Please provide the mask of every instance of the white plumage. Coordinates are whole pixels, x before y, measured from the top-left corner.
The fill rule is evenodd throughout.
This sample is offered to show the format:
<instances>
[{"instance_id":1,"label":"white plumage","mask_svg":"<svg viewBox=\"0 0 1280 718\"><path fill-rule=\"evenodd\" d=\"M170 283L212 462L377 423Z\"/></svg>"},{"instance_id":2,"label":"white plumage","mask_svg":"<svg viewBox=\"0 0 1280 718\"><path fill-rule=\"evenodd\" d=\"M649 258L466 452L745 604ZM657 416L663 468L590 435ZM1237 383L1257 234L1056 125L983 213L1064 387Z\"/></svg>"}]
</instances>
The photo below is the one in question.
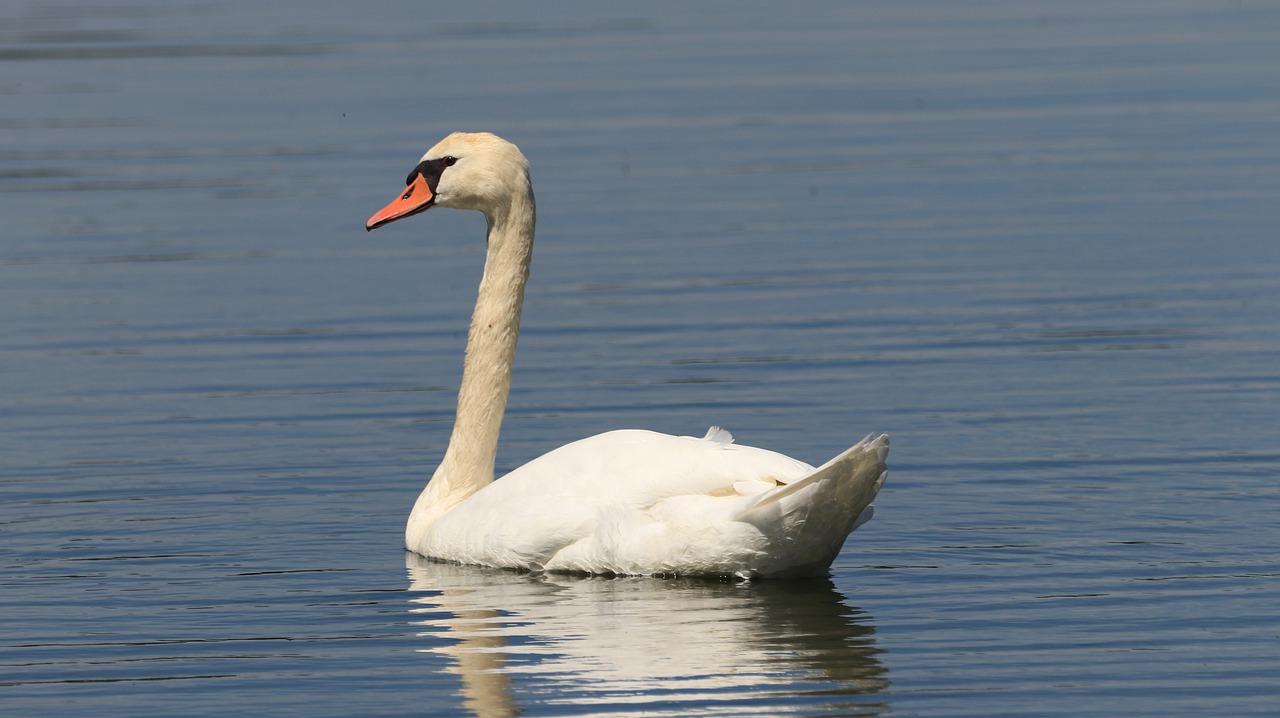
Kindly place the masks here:
<instances>
[{"instance_id":1,"label":"white plumage","mask_svg":"<svg viewBox=\"0 0 1280 718\"><path fill-rule=\"evenodd\" d=\"M515 146L493 135L453 133L427 152L410 176L403 194L367 222L368 230L437 206L481 210L488 220L488 255L470 331L454 429L445 457L413 508L406 529L407 548L430 558L513 569L637 575L721 575L787 577L825 574L849 533L872 516L871 503L885 478L888 436L869 437L818 468L772 451L735 444L729 432L714 426L703 438L679 437L638 430L612 431L565 445L493 481L498 436L509 388L535 226L535 208L526 159Z\"/></svg>"}]
</instances>

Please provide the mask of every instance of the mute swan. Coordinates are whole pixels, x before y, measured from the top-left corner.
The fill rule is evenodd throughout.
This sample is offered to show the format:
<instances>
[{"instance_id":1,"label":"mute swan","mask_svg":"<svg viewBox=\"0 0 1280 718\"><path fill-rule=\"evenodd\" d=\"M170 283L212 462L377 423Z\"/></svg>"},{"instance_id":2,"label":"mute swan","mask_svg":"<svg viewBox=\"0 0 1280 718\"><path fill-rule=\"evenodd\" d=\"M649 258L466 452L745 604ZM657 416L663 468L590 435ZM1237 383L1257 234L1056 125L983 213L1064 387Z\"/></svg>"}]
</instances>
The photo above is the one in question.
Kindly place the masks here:
<instances>
[{"instance_id":1,"label":"mute swan","mask_svg":"<svg viewBox=\"0 0 1280 718\"><path fill-rule=\"evenodd\" d=\"M443 459L413 507L406 526L407 549L438 560L522 570L635 575L732 575L744 578L825 575L849 533L872 516L871 503L885 479L888 436L869 437L817 468L775 452L734 444L730 433L714 426L701 438L632 430L611 431L560 447L494 481L494 467L500 428L508 396L534 236L535 204L525 157L516 146L490 133L453 133L429 150L407 177L405 190L366 222L367 231L438 206L481 211L488 221L487 256L468 337L454 429Z\"/></svg>"}]
</instances>

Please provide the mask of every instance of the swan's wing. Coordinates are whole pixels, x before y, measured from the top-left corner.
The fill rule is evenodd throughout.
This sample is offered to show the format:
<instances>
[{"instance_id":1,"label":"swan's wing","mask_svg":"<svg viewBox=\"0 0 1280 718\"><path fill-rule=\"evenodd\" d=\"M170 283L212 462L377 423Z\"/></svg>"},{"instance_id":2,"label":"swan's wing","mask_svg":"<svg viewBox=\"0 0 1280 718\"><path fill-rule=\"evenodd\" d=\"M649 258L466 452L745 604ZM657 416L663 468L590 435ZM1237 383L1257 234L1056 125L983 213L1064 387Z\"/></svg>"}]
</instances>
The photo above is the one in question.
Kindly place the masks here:
<instances>
[{"instance_id":1,"label":"swan's wing","mask_svg":"<svg viewBox=\"0 0 1280 718\"><path fill-rule=\"evenodd\" d=\"M627 430L612 431L563 446L513 471L484 491L507 484L506 489L524 494L541 493L577 497L590 501L642 506L669 497L685 495L725 495L737 492L734 487L738 484L749 496L760 492L757 483L769 489L785 484L813 470L811 466L776 452L735 444L730 433L714 426L705 437L672 436L649 431Z\"/></svg>"},{"instance_id":2,"label":"swan's wing","mask_svg":"<svg viewBox=\"0 0 1280 718\"><path fill-rule=\"evenodd\" d=\"M588 539L632 542L645 540L644 527L653 522L680 521L685 515L697 516L704 522L721 513L726 521L747 501L811 472L813 467L775 452L734 444L729 432L714 427L704 438L680 437L639 430L612 431L565 445L524 465L479 491L435 523L420 551L426 555L445 556L464 562L535 569L545 566L560 550Z\"/></svg>"}]
</instances>

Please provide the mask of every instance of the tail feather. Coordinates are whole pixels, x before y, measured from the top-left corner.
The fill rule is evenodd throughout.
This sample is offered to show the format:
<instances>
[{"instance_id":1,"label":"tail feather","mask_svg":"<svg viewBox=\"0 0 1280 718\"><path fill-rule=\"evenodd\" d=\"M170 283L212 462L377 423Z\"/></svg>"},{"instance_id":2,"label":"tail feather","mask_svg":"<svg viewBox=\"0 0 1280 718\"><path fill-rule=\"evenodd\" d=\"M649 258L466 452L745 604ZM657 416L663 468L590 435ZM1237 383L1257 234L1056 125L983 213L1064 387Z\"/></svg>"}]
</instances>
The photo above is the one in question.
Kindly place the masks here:
<instances>
[{"instance_id":1,"label":"tail feather","mask_svg":"<svg viewBox=\"0 0 1280 718\"><path fill-rule=\"evenodd\" d=\"M806 475L778 489L761 495L760 500L751 505L739 516L739 520L749 520L752 514L767 510L770 505L781 502L792 495L816 484L835 478L837 483L843 483L839 477L856 478L855 485L846 488L862 490L844 493L855 493L858 512L870 504L881 487L887 475L885 463L889 448L889 434L881 434L874 439L869 435L856 444ZM865 494L865 501L861 500Z\"/></svg>"},{"instance_id":2,"label":"tail feather","mask_svg":"<svg viewBox=\"0 0 1280 718\"><path fill-rule=\"evenodd\" d=\"M874 437L870 436L803 477L787 485L764 493L738 516L738 520L758 526L763 534L772 538L758 569L761 574L779 576L819 575L826 571L839 552L849 534L873 515L871 504L887 477L886 461L889 445L888 434Z\"/></svg>"}]
</instances>

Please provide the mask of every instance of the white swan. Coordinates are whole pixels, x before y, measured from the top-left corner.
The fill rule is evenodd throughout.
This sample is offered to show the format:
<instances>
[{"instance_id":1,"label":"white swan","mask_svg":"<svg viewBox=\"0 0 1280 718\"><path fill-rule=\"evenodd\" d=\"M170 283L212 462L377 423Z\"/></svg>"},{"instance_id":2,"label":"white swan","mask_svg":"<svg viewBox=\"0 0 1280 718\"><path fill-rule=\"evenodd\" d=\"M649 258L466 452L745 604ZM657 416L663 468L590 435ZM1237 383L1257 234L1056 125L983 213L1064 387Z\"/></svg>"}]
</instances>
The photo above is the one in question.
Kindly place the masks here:
<instances>
[{"instance_id":1,"label":"white swan","mask_svg":"<svg viewBox=\"0 0 1280 718\"><path fill-rule=\"evenodd\" d=\"M679 437L638 430L611 431L563 446L493 481L498 437L508 395L534 236L535 206L526 159L516 146L491 134L454 133L429 150L408 176L405 190L366 222L368 231L437 206L481 211L488 221L487 256L469 333L454 429L442 462L417 500L406 525L406 548L426 557L469 564L525 570L638 575L734 575L745 578L811 576L826 573L849 533L872 516L871 503L886 477L887 436L869 437L817 468L775 452L734 444L730 433L714 426L703 438Z\"/></svg>"}]
</instances>

